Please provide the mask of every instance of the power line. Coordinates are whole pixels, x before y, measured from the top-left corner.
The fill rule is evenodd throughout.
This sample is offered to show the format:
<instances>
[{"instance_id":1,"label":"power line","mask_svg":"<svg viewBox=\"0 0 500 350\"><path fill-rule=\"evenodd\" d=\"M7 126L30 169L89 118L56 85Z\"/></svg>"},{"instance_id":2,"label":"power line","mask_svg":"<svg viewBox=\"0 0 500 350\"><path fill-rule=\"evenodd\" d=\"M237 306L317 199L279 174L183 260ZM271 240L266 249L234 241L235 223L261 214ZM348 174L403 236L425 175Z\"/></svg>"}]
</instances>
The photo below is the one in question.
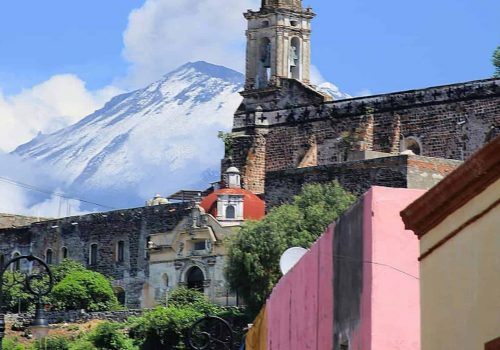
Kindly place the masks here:
<instances>
[{"instance_id":1,"label":"power line","mask_svg":"<svg viewBox=\"0 0 500 350\"><path fill-rule=\"evenodd\" d=\"M112 209L118 209L111 206L98 203L79 198L73 197L68 196L62 193L48 190L44 189L28 184L24 183L0 176L0 181L6 183L26 189L42 193L49 195L58 197L70 200L75 200L80 202L94 205L105 208Z\"/></svg>"},{"instance_id":2,"label":"power line","mask_svg":"<svg viewBox=\"0 0 500 350\"><path fill-rule=\"evenodd\" d=\"M350 260L354 262L359 262L372 264L387 267L396 271L402 273L415 279L420 280L419 277L413 275L407 272L393 266L387 264L366 260L361 260L353 258L348 256L336 255L334 253L333 257L336 258Z\"/></svg>"}]
</instances>

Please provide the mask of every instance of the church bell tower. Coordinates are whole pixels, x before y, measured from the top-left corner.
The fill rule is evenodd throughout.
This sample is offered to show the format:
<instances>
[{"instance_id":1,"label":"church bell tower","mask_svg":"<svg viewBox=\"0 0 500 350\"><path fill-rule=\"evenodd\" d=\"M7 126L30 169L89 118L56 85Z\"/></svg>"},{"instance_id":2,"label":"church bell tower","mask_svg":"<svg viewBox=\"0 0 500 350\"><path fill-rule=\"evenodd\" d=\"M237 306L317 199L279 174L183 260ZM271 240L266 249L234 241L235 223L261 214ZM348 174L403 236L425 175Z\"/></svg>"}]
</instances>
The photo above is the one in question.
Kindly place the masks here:
<instances>
[{"instance_id":1,"label":"church bell tower","mask_svg":"<svg viewBox=\"0 0 500 350\"><path fill-rule=\"evenodd\" d=\"M248 10L244 15L248 22L246 62L246 78L245 91L261 89L278 85L280 78L294 79L306 84L310 84L310 47L311 21L315 15L310 8L304 9L302 5L302 0L262 0L261 9L257 11Z\"/></svg>"}]
</instances>

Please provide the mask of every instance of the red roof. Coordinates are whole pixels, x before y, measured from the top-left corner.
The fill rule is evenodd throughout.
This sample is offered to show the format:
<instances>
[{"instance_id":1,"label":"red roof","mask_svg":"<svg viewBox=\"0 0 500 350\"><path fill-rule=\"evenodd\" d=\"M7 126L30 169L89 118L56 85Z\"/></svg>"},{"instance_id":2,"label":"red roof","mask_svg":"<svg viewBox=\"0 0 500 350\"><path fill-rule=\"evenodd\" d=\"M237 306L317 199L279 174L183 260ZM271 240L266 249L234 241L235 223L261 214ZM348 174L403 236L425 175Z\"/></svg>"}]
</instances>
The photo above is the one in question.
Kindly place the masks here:
<instances>
[{"instance_id":1,"label":"red roof","mask_svg":"<svg viewBox=\"0 0 500 350\"><path fill-rule=\"evenodd\" d=\"M247 190L239 188L224 188L215 191L203 199L200 205L206 212L217 218L217 205L218 195L224 194L235 195L244 195L244 204L243 215L245 220L258 220L262 219L265 215L265 202L257 196L251 192Z\"/></svg>"}]
</instances>

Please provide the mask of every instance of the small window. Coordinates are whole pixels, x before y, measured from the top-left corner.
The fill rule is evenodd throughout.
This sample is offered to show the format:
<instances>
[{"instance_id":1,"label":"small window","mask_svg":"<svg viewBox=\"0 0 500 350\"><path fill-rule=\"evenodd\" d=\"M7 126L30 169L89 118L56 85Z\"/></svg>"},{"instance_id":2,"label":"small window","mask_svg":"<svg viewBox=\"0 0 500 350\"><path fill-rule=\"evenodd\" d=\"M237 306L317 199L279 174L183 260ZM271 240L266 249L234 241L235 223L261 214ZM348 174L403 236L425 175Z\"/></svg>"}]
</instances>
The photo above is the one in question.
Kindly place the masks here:
<instances>
[{"instance_id":1,"label":"small window","mask_svg":"<svg viewBox=\"0 0 500 350\"><path fill-rule=\"evenodd\" d=\"M123 241L119 241L117 244L117 261L120 262L124 262L125 259L124 258L125 242Z\"/></svg>"},{"instance_id":2,"label":"small window","mask_svg":"<svg viewBox=\"0 0 500 350\"><path fill-rule=\"evenodd\" d=\"M14 262L13 266L13 270L15 271L19 271L20 269L20 260L18 260ZM13 254L13 258L19 257L20 255L21 254L17 252Z\"/></svg>"},{"instance_id":3,"label":"small window","mask_svg":"<svg viewBox=\"0 0 500 350\"><path fill-rule=\"evenodd\" d=\"M265 20L267 21L263 21L262 23L262 27L264 27L262 28L269 27L270 24L269 21Z\"/></svg>"},{"instance_id":4,"label":"small window","mask_svg":"<svg viewBox=\"0 0 500 350\"><path fill-rule=\"evenodd\" d=\"M230 205L226 207L226 219L235 219L235 207L231 205Z\"/></svg>"},{"instance_id":5,"label":"small window","mask_svg":"<svg viewBox=\"0 0 500 350\"><path fill-rule=\"evenodd\" d=\"M165 272L162 276L163 284L164 288L168 288L169 286L169 279L167 274Z\"/></svg>"},{"instance_id":6,"label":"small window","mask_svg":"<svg viewBox=\"0 0 500 350\"><path fill-rule=\"evenodd\" d=\"M201 241L199 242L195 242L194 245L194 250L205 250L206 248L206 241Z\"/></svg>"},{"instance_id":7,"label":"small window","mask_svg":"<svg viewBox=\"0 0 500 350\"><path fill-rule=\"evenodd\" d=\"M95 244L91 244L90 248L89 261L89 265L96 265L97 263L98 252L98 248L97 244L93 243Z\"/></svg>"},{"instance_id":8,"label":"small window","mask_svg":"<svg viewBox=\"0 0 500 350\"><path fill-rule=\"evenodd\" d=\"M62 259L67 259L68 257L68 249L66 247L62 247L61 251L61 255Z\"/></svg>"},{"instance_id":9,"label":"small window","mask_svg":"<svg viewBox=\"0 0 500 350\"><path fill-rule=\"evenodd\" d=\"M291 25L291 26L296 27L298 26L299 22L296 20L292 20L290 21Z\"/></svg>"},{"instance_id":10,"label":"small window","mask_svg":"<svg viewBox=\"0 0 500 350\"><path fill-rule=\"evenodd\" d=\"M47 249L46 254L46 255L45 259L47 264L50 265L53 263L53 253L52 249Z\"/></svg>"},{"instance_id":11,"label":"small window","mask_svg":"<svg viewBox=\"0 0 500 350\"><path fill-rule=\"evenodd\" d=\"M2 253L0 256L0 268L4 268L3 267L5 263L5 257Z\"/></svg>"}]
</instances>

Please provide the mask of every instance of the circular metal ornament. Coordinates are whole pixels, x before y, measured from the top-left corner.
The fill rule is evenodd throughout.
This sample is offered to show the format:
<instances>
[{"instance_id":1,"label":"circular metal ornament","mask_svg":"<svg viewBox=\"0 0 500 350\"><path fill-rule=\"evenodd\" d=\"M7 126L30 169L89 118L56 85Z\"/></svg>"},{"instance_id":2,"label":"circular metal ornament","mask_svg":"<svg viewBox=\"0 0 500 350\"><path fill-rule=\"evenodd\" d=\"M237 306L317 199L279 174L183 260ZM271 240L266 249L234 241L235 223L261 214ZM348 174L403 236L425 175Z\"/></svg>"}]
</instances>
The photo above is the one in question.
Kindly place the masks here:
<instances>
[{"instance_id":1,"label":"circular metal ornament","mask_svg":"<svg viewBox=\"0 0 500 350\"><path fill-rule=\"evenodd\" d=\"M188 343L191 348L195 350L233 350L233 332L231 327L228 322L221 318L216 316L207 316L195 322L188 332Z\"/></svg>"}]
</instances>

